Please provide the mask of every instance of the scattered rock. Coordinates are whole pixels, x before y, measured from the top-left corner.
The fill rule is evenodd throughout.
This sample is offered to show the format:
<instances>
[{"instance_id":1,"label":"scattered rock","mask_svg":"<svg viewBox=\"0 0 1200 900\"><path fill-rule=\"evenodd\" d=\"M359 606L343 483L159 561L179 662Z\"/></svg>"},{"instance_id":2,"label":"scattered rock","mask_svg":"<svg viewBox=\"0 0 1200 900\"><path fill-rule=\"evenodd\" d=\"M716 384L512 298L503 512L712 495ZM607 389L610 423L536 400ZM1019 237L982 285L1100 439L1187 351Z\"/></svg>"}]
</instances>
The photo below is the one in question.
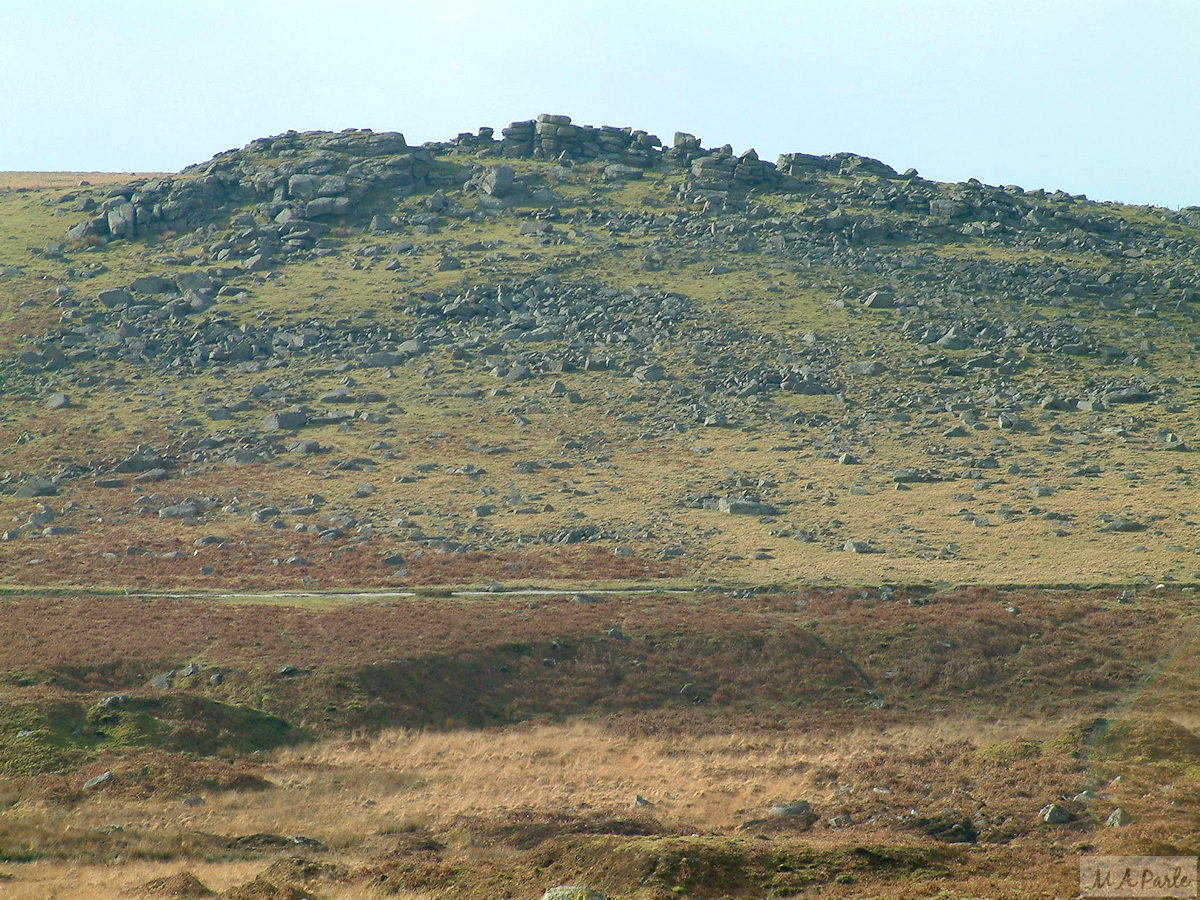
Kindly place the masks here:
<instances>
[{"instance_id":1,"label":"scattered rock","mask_svg":"<svg viewBox=\"0 0 1200 900\"><path fill-rule=\"evenodd\" d=\"M303 410L285 410L268 414L263 420L261 428L265 431L291 430L303 427L308 421L308 415Z\"/></svg>"},{"instance_id":2,"label":"scattered rock","mask_svg":"<svg viewBox=\"0 0 1200 900\"><path fill-rule=\"evenodd\" d=\"M152 678L149 683L151 687L160 690L167 690L172 687L174 678L176 673L172 670L158 675Z\"/></svg>"},{"instance_id":3,"label":"scattered rock","mask_svg":"<svg viewBox=\"0 0 1200 900\"><path fill-rule=\"evenodd\" d=\"M84 790L92 790L113 780L115 774L110 770L86 780L83 785Z\"/></svg>"},{"instance_id":4,"label":"scattered rock","mask_svg":"<svg viewBox=\"0 0 1200 900\"><path fill-rule=\"evenodd\" d=\"M1122 827L1131 823L1134 819L1122 808L1118 807L1113 810L1105 820L1105 827Z\"/></svg>"},{"instance_id":5,"label":"scattered rock","mask_svg":"<svg viewBox=\"0 0 1200 900\"><path fill-rule=\"evenodd\" d=\"M181 519L195 518L199 516L201 512L201 508L199 502L192 497L180 503L163 507L158 510L158 517L168 519L176 518Z\"/></svg>"},{"instance_id":6,"label":"scattered rock","mask_svg":"<svg viewBox=\"0 0 1200 900\"><path fill-rule=\"evenodd\" d=\"M1045 824L1062 824L1070 822L1076 818L1074 814L1058 804L1051 803L1039 810L1038 816Z\"/></svg>"},{"instance_id":7,"label":"scattered rock","mask_svg":"<svg viewBox=\"0 0 1200 900\"><path fill-rule=\"evenodd\" d=\"M17 498L30 498L56 495L59 487L50 479L38 476L32 476L25 479L13 494Z\"/></svg>"},{"instance_id":8,"label":"scattered rock","mask_svg":"<svg viewBox=\"0 0 1200 900\"><path fill-rule=\"evenodd\" d=\"M774 516L778 514L778 510L772 505L766 502L725 497L717 500L717 510L726 514L737 515Z\"/></svg>"}]
</instances>

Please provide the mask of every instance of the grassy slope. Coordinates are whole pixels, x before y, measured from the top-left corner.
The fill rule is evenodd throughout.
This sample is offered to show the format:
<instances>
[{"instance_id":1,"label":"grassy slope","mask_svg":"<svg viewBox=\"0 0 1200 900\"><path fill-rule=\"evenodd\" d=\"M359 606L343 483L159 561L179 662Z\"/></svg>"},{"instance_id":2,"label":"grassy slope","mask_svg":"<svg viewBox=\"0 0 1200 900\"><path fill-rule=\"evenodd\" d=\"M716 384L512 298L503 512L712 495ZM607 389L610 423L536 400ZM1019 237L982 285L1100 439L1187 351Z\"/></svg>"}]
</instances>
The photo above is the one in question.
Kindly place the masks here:
<instances>
[{"instance_id":1,"label":"grassy slope","mask_svg":"<svg viewBox=\"0 0 1200 900\"><path fill-rule=\"evenodd\" d=\"M378 390L404 409L385 427L358 426L349 434L330 426L305 433L332 448L339 459L373 455L368 448L383 431L402 459L384 468L398 474L428 458L480 465L464 444L509 444L535 456L562 456L556 445L561 433L604 432L610 445L603 470L534 473L514 481L525 494L549 496L564 485L592 491L592 480L622 488L574 505L600 526L634 522L658 535L640 554L649 557L665 544L686 546L689 578L774 583L821 580L846 582L1057 583L1196 580L1196 528L1189 455L1155 453L1153 427L1191 435L1195 390L1187 376L1195 349L1170 337L1155 339L1154 376L1182 378L1172 404L1097 414L1051 414L1031 433L1000 433L992 427L943 444L962 457L995 455L1022 468L1020 474L892 491L888 474L899 465L929 465L930 438L955 421L945 413L917 432L866 416L849 435L865 465L848 469L813 453L826 444L820 428L765 425L751 434L717 428L640 441L641 425L616 421L617 412L654 415L655 392L609 375L562 376L587 402L579 407L544 394L549 383L527 382L510 398L466 402L451 395L462 385L491 386L485 373L435 356L399 369L395 379L380 379L378 370L356 372L357 390ZM400 301L411 292L529 273L551 263L570 263L567 280L597 269L584 227L570 243L541 247L508 218L482 224L452 223L438 235L405 235L417 245L394 273L364 256L362 268L348 268L345 255L289 266L223 307L232 323L351 320L365 309L403 332L407 320ZM892 316L836 309L831 302L838 280L759 266L753 253L722 257L730 273L707 275L712 260L699 258L656 272L633 270L649 238L621 236L628 249L604 255L600 278L612 286L672 290L688 295L726 320L765 334L794 335L812 331L860 354L870 348L896 360L913 356L912 344L891 333ZM127 378L133 391L73 387L78 409L48 412L31 396L10 396L0 411L6 427L30 441L0 450L9 471L36 471L50 461L107 456L139 442L166 444L182 418L199 415L204 398L241 397L261 376L208 372L185 380L153 378L119 363L105 366L104 378ZM122 285L145 270L156 271L154 245L118 243L102 252L73 254L66 259L32 258L25 248L56 240L66 220L50 192L13 191L0 196L0 262L23 264L23 273L0 282L9 348L21 333L40 334L55 318L45 286L62 280L66 267L102 262L108 271L73 288L80 293ZM504 491L514 480L499 466L468 485L435 473L412 485L388 485L388 477L342 477L317 464L283 471L244 465L163 485L173 495L203 494L225 500L259 490L261 502L279 504L313 490L378 522L420 504L461 522L481 490ZM79 483L70 496L89 513L72 515L78 533L47 544L0 546L3 567L15 583L86 582L96 579L95 554L140 542L185 549L188 535L156 522L122 525L124 499ZM682 495L728 473L779 479L786 513L770 526L674 507ZM1042 355L1015 382L1031 386L1050 382L1064 394L1108 373L1089 361ZM619 209L666 208L665 175L600 192L604 204ZM775 418L799 411L841 418L847 412L827 397L786 396L771 403ZM434 260L478 240L504 255L491 263L467 255L463 271L432 272ZM510 537L566 527L563 503L504 527ZM850 414L870 411L876 379L846 377ZM1099 514L1154 520L1148 533L1114 534L1099 531ZM168 566L149 576L162 585L207 584L195 566ZM313 366L303 380L305 397L315 398L342 380L335 371ZM1068 462L1082 456L1103 466L1101 477L1063 482ZM290 555L299 545L259 530L260 556ZM496 577L489 567L451 566L451 582L472 583ZM845 541L870 537L883 552L866 557L838 552ZM975 239L937 248L943 256L994 251ZM255 424L264 412L258 407L225 423L203 423L208 431ZM347 496L361 479L376 482L381 491L364 504ZM920 391L919 370L903 364L887 376ZM1059 512L1075 524L1063 538L1037 517ZM387 241L352 235L338 241L349 254ZM305 574L320 587L341 584L335 566ZM1045 503L1031 503L1030 489L1041 483L1063 488ZM262 584L245 565L222 573L236 584ZM1150 424L1132 437L1114 436L1115 430L1150 413ZM808 545L777 534L818 532L825 539ZM520 425L504 411L514 403L534 409ZM991 522L981 530L957 514L964 509ZM1151 214L1117 207L1113 214L1141 222ZM1120 312L1087 311L1087 317L1119 321ZM387 575L366 568L366 583L385 583ZM241 531L244 522L214 523L214 528ZM17 516L28 504L0 501ZM51 557L63 565L27 564ZM54 390L54 375L36 391Z\"/></svg>"}]
</instances>

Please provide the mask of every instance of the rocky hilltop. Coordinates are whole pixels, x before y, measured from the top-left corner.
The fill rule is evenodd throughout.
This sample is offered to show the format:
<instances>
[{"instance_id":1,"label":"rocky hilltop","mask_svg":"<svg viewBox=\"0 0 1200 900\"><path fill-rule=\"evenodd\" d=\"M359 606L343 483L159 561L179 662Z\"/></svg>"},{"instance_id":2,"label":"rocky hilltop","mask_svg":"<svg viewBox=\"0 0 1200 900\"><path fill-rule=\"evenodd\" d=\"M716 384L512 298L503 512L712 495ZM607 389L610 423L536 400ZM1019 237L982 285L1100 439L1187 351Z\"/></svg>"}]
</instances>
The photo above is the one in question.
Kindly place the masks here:
<instances>
[{"instance_id":1,"label":"rocky hilltop","mask_svg":"<svg viewBox=\"0 0 1200 900\"><path fill-rule=\"evenodd\" d=\"M1190 449L1196 442L1200 211L1131 207L1014 186L936 183L857 154L784 154L774 163L678 132L670 142L632 128L577 126L567 116L547 115L413 148L400 133L310 132L263 138L180 172L115 186L0 193L2 307L13 325L2 352L6 519L0 562L12 580L179 584L409 584L657 578L767 584L803 580L1056 582L1200 579Z\"/></svg>"}]
</instances>

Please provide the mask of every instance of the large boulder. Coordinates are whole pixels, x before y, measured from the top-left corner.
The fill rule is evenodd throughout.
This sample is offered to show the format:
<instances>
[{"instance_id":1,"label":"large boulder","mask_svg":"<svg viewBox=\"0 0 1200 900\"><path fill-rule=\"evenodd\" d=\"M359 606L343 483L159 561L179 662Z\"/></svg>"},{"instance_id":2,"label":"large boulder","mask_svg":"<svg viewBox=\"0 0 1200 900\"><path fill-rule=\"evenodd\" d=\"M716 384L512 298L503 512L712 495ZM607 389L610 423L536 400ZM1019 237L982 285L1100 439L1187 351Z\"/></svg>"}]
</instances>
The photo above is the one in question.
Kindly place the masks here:
<instances>
[{"instance_id":1,"label":"large boulder","mask_svg":"<svg viewBox=\"0 0 1200 900\"><path fill-rule=\"evenodd\" d=\"M283 410L270 413L263 419L262 426L264 431L290 430L302 427L308 422L308 416L303 410Z\"/></svg>"},{"instance_id":2,"label":"large boulder","mask_svg":"<svg viewBox=\"0 0 1200 900\"><path fill-rule=\"evenodd\" d=\"M104 307L111 309L124 308L132 303L132 297L125 289L107 289L99 292L97 298Z\"/></svg>"},{"instance_id":3,"label":"large boulder","mask_svg":"<svg viewBox=\"0 0 1200 900\"><path fill-rule=\"evenodd\" d=\"M51 496L58 493L58 487L53 481L47 478L38 476L32 476L25 479L16 490L14 496L21 499L43 496Z\"/></svg>"},{"instance_id":4,"label":"large boulder","mask_svg":"<svg viewBox=\"0 0 1200 900\"><path fill-rule=\"evenodd\" d=\"M136 234L136 210L132 203L124 202L107 211L107 221L110 234L115 237L122 237L132 239Z\"/></svg>"},{"instance_id":5,"label":"large boulder","mask_svg":"<svg viewBox=\"0 0 1200 900\"><path fill-rule=\"evenodd\" d=\"M290 199L311 200L317 197L321 187L321 177L315 175L297 174L291 176L288 181L288 195Z\"/></svg>"},{"instance_id":6,"label":"large boulder","mask_svg":"<svg viewBox=\"0 0 1200 900\"><path fill-rule=\"evenodd\" d=\"M774 516L779 511L772 505L765 502L731 498L722 498L718 500L717 509L721 512L736 515Z\"/></svg>"},{"instance_id":7,"label":"large boulder","mask_svg":"<svg viewBox=\"0 0 1200 900\"><path fill-rule=\"evenodd\" d=\"M174 286L168 278L159 275L147 274L136 278L130 283L129 288L136 292L144 294L160 294L170 292Z\"/></svg>"},{"instance_id":8,"label":"large boulder","mask_svg":"<svg viewBox=\"0 0 1200 900\"><path fill-rule=\"evenodd\" d=\"M305 217L311 219L334 215L345 215L351 210L351 200L347 197L333 197L321 196L307 203L305 207Z\"/></svg>"},{"instance_id":9,"label":"large boulder","mask_svg":"<svg viewBox=\"0 0 1200 900\"><path fill-rule=\"evenodd\" d=\"M490 196L499 197L507 196L513 189L515 172L512 167L507 165L496 165L488 168L478 181L479 190Z\"/></svg>"}]
</instances>

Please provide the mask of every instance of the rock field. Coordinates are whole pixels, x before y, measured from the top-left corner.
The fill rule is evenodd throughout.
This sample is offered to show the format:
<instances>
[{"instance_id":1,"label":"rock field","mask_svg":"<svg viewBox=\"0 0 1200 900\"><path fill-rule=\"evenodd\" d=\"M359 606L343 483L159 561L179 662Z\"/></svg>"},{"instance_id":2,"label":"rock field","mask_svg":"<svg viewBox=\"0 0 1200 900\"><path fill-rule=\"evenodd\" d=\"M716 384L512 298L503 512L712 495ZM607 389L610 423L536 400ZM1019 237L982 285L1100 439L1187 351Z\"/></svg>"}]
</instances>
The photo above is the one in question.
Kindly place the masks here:
<instances>
[{"instance_id":1,"label":"rock field","mask_svg":"<svg viewBox=\"0 0 1200 900\"><path fill-rule=\"evenodd\" d=\"M775 164L677 132L670 142L631 128L576 126L565 116L548 115L413 148L399 132L291 133L259 139L179 172L116 184L0 190L0 309L8 323L0 349L0 421L9 437L0 464L0 565L10 582L226 587L464 584L640 578L770 584L806 582L1111 583L1200 580L1192 452L1196 442L1200 211L1122 206L1040 189L932 182L855 154L783 154Z\"/></svg>"}]
</instances>

